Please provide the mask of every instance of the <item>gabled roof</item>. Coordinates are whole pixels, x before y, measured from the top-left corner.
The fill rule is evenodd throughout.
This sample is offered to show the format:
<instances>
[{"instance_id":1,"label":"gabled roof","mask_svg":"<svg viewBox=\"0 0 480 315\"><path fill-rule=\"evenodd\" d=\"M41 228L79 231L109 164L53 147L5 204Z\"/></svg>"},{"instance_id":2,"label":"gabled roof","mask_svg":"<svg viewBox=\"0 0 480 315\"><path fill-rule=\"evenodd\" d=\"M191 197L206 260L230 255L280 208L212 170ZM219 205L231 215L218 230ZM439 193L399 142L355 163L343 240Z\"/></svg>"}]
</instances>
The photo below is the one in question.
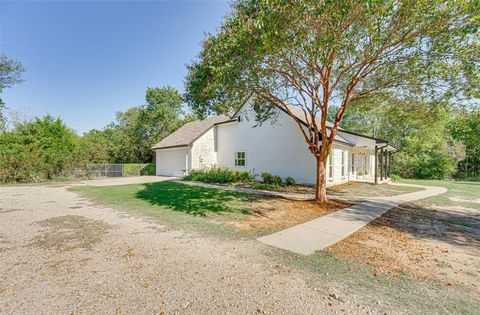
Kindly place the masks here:
<instances>
[{"instance_id":1,"label":"gabled roof","mask_svg":"<svg viewBox=\"0 0 480 315\"><path fill-rule=\"evenodd\" d=\"M213 125L231 120L228 115L221 115L217 116L214 116L201 120L194 121L186 124L168 136L152 147L152 149L163 149L175 147L180 147L189 145L210 129Z\"/></svg>"},{"instance_id":2,"label":"gabled roof","mask_svg":"<svg viewBox=\"0 0 480 315\"><path fill-rule=\"evenodd\" d=\"M307 127L308 127L311 118L309 116L305 117L305 113L302 109L292 105L287 105L289 111L294 115ZM353 146L354 144L337 134L334 139L336 142L344 144L349 146ZM287 109L279 105L275 105L278 109L282 111L289 116ZM235 118L238 114L243 106L249 102L245 102L233 115L232 118ZM326 124L327 128L332 128L334 123L327 121ZM316 123L320 128L321 121L320 117L316 117ZM338 130L343 130L339 126ZM327 130L328 135L330 130Z\"/></svg>"},{"instance_id":3,"label":"gabled roof","mask_svg":"<svg viewBox=\"0 0 480 315\"><path fill-rule=\"evenodd\" d=\"M359 145L364 146L366 145L371 146L377 144L387 144L388 147L393 150L397 150L394 146L390 145L388 141L379 138L367 136L346 130L338 126L337 133L334 139L336 142L351 146L357 146ZM305 116L305 112L300 108L296 106L292 105L287 105L288 109L291 113L297 117L304 126L308 127L310 123L311 118L307 112L307 116ZM327 132L328 136L330 134L330 130L333 128L334 124L327 120L326 122ZM234 118L248 102L247 99L233 115L232 118ZM274 105L279 109L288 115L289 115L287 109L278 105ZM322 125L321 124L321 117L316 117L315 119L318 126ZM359 139L364 139L360 141Z\"/></svg>"},{"instance_id":4,"label":"gabled roof","mask_svg":"<svg viewBox=\"0 0 480 315\"><path fill-rule=\"evenodd\" d=\"M288 108L292 114L294 114L300 121L305 122L309 125L310 123L311 117L310 117L307 112L307 117L305 117L305 113L302 109L295 106L289 105L288 104ZM349 145L353 145L353 143L342 137L338 134L336 134L334 138L335 141ZM330 134L330 130L334 125L333 123L327 120L326 122L327 132L328 136ZM321 122L321 118L319 117L315 117L315 121L320 130ZM280 109L286 113L288 113L286 109L279 107L279 109ZM344 130L340 127L338 127L338 130Z\"/></svg>"}]
</instances>

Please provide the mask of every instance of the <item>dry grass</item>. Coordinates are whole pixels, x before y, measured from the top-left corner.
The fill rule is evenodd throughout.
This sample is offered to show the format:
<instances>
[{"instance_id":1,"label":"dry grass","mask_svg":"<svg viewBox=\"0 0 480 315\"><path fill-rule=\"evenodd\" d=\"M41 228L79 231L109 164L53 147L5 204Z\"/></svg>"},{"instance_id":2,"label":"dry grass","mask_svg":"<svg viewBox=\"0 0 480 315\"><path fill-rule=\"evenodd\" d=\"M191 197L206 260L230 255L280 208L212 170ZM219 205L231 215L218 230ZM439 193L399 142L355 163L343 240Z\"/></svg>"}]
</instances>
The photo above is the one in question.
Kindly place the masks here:
<instances>
[{"instance_id":1,"label":"dry grass","mask_svg":"<svg viewBox=\"0 0 480 315\"><path fill-rule=\"evenodd\" d=\"M332 246L330 250L343 257L369 264L379 272L384 272L396 276L403 273L407 273L419 279L441 281L445 286L463 285L480 293L480 221L478 216L469 215L471 209L465 209L464 214L460 215L454 211L450 211L446 208L422 208L415 206L402 206L394 209L343 241Z\"/></svg>"},{"instance_id":2,"label":"dry grass","mask_svg":"<svg viewBox=\"0 0 480 315\"><path fill-rule=\"evenodd\" d=\"M55 217L34 223L46 228L42 232L42 234L32 238L30 245L40 247L46 249L52 249L64 251L74 250L78 248L89 249L94 245L100 242L103 236L111 227L111 226L101 221L91 220L79 215L67 215L65 216Z\"/></svg>"},{"instance_id":3,"label":"dry grass","mask_svg":"<svg viewBox=\"0 0 480 315\"><path fill-rule=\"evenodd\" d=\"M251 215L242 220L236 219L237 220L227 222L227 224L241 231L255 234L278 231L292 226L298 224L303 223L308 221L353 205L353 202L339 201L329 201L328 203L322 204L312 201L299 201L280 198L265 198L253 202L249 211Z\"/></svg>"}]
</instances>

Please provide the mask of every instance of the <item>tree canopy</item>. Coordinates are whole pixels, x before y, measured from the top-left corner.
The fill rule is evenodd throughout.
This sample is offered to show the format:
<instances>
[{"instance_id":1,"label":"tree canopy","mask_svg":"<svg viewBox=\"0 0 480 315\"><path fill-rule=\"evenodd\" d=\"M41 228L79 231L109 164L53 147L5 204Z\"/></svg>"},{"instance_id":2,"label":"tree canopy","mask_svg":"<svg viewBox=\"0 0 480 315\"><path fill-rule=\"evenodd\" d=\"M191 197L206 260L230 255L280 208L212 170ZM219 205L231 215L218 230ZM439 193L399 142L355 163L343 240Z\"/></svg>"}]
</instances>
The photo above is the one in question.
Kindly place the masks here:
<instances>
[{"instance_id":1,"label":"tree canopy","mask_svg":"<svg viewBox=\"0 0 480 315\"><path fill-rule=\"evenodd\" d=\"M361 0L335 0L331 1L301 0L270 1L265 0L244 0L236 3L218 33L206 38L198 60L190 65L186 83L186 100L198 114L220 113L233 110L247 97L251 95L269 106L273 103L284 108L296 122L310 150L317 160L319 179L316 186L322 185L321 199L325 200L325 165L337 129L349 107L359 101L393 93L399 98L415 95L428 103L451 100L459 104L468 102L480 95L478 91L480 62L478 32L480 4L476 1L392 0L383 1ZM309 126L305 129L288 107L295 106L301 109ZM336 106L332 129L326 126L327 114L331 106ZM271 111L259 111L267 114L262 119L267 119ZM321 117L319 125L314 117Z\"/></svg>"},{"instance_id":2,"label":"tree canopy","mask_svg":"<svg viewBox=\"0 0 480 315\"><path fill-rule=\"evenodd\" d=\"M48 116L15 124L12 129L0 134L0 181L11 181L22 182L46 180L80 171L88 164L103 163L148 163L153 161L154 153L150 148L156 143L186 122L190 121L193 117L184 115L182 97L178 91L170 87L147 88L146 95L146 104L138 106L134 106L123 112L117 112L115 121L109 124L102 130L90 130L82 136L77 135L74 131L67 127L61 119Z\"/></svg>"},{"instance_id":3,"label":"tree canopy","mask_svg":"<svg viewBox=\"0 0 480 315\"><path fill-rule=\"evenodd\" d=\"M6 118L4 112L6 107L1 97L2 92L3 93L4 89L9 88L18 83L22 82L21 74L24 70L22 64L18 61L10 59L4 54L0 54L0 132L5 131L6 127Z\"/></svg>"}]
</instances>

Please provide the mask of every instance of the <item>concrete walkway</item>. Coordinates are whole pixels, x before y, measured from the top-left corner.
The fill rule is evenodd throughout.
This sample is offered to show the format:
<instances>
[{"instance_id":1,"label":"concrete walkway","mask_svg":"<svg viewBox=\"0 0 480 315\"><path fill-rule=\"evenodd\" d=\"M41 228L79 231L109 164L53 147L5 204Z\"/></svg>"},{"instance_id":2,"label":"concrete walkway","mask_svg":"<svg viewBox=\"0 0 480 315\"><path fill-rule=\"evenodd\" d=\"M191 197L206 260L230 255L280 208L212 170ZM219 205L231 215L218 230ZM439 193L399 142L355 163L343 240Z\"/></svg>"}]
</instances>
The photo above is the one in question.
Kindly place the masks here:
<instances>
[{"instance_id":1,"label":"concrete walkway","mask_svg":"<svg viewBox=\"0 0 480 315\"><path fill-rule=\"evenodd\" d=\"M374 197L369 200L310 221L257 239L268 245L294 252L298 254L307 255L326 248L342 240L393 208L402 203L427 198L444 193L448 190L441 187L399 184L392 184L402 186L410 186L423 188L426 190L388 197Z\"/></svg>"}]
</instances>

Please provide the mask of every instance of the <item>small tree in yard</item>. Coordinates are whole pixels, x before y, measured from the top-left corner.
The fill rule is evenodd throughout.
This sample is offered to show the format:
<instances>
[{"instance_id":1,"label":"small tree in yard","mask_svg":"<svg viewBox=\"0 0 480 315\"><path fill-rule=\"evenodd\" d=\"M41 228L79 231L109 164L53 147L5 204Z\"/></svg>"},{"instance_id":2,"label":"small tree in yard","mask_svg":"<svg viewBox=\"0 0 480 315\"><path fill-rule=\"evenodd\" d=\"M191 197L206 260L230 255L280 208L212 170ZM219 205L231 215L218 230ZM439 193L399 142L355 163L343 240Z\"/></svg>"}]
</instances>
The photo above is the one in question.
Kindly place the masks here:
<instances>
[{"instance_id":1,"label":"small tree in yard","mask_svg":"<svg viewBox=\"0 0 480 315\"><path fill-rule=\"evenodd\" d=\"M204 41L199 60L190 65L186 85L186 100L198 114L228 112L237 107L247 97L253 97L256 101L257 120L264 121L272 115L272 104L282 107L297 124L309 150L317 160L316 201L326 202L326 162L340 123L347 109L358 100L393 92L398 94L415 92L426 97L472 97L470 87L479 84L479 42L478 38L479 4L475 1L444 1L422 0L386 1L364 0L241 0L235 4L232 11L217 34L209 37ZM334 105L338 108L334 116L333 126L328 127L326 121L328 108ZM308 124L303 125L299 118Z\"/></svg>"}]
</instances>

